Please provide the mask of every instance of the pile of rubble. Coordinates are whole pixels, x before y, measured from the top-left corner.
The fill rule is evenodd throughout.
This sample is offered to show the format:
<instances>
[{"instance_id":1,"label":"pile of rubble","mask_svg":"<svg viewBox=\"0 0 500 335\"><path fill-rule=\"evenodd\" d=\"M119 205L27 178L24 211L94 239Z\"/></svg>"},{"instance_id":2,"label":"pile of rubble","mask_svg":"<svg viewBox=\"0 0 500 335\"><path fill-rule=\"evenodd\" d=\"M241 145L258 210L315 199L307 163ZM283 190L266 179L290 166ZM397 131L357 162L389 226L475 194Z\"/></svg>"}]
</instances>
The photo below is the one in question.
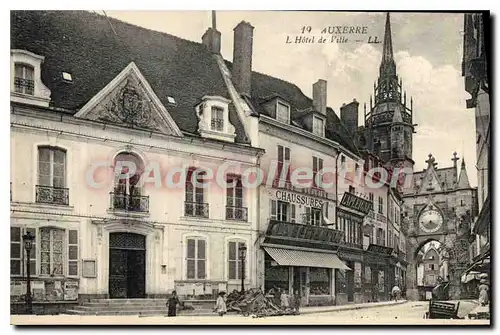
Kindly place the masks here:
<instances>
[{"instance_id":1,"label":"pile of rubble","mask_svg":"<svg viewBox=\"0 0 500 335\"><path fill-rule=\"evenodd\" d=\"M278 316L285 315L298 315L298 312L289 308L285 309L277 305L267 297L264 294L260 289L250 289L243 293L235 290L226 297L227 311L235 311L244 316L252 315L254 317Z\"/></svg>"}]
</instances>

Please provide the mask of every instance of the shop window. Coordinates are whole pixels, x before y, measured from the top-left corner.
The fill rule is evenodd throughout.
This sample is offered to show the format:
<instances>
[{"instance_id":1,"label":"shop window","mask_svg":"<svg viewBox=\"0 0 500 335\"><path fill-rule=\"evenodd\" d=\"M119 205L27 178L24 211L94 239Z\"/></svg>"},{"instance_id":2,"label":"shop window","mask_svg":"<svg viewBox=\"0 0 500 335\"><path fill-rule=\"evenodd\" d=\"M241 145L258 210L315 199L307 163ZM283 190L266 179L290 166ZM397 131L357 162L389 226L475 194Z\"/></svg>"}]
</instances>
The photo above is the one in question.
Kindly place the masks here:
<instances>
[{"instance_id":1,"label":"shop window","mask_svg":"<svg viewBox=\"0 0 500 335\"><path fill-rule=\"evenodd\" d=\"M288 266L279 266L266 252L265 259L265 265L264 272L265 281L264 288L266 293L272 289L279 288L282 290L289 290L289 277L290 275Z\"/></svg>"},{"instance_id":2,"label":"shop window","mask_svg":"<svg viewBox=\"0 0 500 335\"><path fill-rule=\"evenodd\" d=\"M187 279L206 279L206 240L199 238L191 238L187 240Z\"/></svg>"},{"instance_id":3,"label":"shop window","mask_svg":"<svg viewBox=\"0 0 500 335\"><path fill-rule=\"evenodd\" d=\"M323 268L309 268L310 280L310 295L331 295L331 269Z\"/></svg>"},{"instance_id":4,"label":"shop window","mask_svg":"<svg viewBox=\"0 0 500 335\"><path fill-rule=\"evenodd\" d=\"M371 269L369 266L365 266L365 283L371 283L372 278Z\"/></svg>"},{"instance_id":5,"label":"shop window","mask_svg":"<svg viewBox=\"0 0 500 335\"><path fill-rule=\"evenodd\" d=\"M233 241L228 243L228 279L230 280L241 279L242 263L239 257L239 252L240 248L245 246L245 243L241 242L235 242Z\"/></svg>"}]
</instances>

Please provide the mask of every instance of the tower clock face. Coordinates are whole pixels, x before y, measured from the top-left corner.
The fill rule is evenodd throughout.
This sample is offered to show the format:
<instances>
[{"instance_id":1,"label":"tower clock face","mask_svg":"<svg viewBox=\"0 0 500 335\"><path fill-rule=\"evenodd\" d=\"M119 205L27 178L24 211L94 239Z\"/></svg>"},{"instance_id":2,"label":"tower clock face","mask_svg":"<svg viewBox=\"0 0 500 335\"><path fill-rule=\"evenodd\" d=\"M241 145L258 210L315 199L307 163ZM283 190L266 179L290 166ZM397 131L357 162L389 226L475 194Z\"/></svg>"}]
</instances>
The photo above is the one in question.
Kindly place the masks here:
<instances>
[{"instance_id":1,"label":"tower clock face","mask_svg":"<svg viewBox=\"0 0 500 335\"><path fill-rule=\"evenodd\" d=\"M419 220L419 225L421 229L422 230L427 233L432 233L438 231L442 226L443 222L443 218L440 212L436 210L428 210L426 211L420 215Z\"/></svg>"}]
</instances>

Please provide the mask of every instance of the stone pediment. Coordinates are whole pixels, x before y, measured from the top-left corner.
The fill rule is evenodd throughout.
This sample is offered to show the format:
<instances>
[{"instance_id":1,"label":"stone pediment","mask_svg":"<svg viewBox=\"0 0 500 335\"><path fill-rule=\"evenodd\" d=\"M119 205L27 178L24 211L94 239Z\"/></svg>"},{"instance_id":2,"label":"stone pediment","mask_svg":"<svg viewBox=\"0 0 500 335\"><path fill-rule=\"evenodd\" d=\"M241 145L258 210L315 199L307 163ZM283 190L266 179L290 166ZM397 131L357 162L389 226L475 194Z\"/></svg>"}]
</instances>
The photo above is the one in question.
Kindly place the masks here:
<instances>
[{"instance_id":1,"label":"stone pediment","mask_svg":"<svg viewBox=\"0 0 500 335\"><path fill-rule=\"evenodd\" d=\"M184 136L168 112L138 69L136 65L132 62L116 77L84 106L75 116L75 117L118 125L130 128L144 129L163 133L169 135Z\"/></svg>"}]
</instances>

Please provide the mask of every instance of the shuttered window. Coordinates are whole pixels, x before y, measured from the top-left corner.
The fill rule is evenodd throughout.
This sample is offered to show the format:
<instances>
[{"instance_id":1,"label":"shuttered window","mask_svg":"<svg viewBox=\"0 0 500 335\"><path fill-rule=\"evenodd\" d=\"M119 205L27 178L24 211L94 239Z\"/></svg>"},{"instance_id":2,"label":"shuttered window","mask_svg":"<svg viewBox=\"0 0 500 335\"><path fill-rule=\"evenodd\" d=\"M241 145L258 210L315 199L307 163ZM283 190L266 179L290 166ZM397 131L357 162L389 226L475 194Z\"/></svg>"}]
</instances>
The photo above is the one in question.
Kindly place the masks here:
<instances>
[{"instance_id":1,"label":"shuttered window","mask_svg":"<svg viewBox=\"0 0 500 335\"><path fill-rule=\"evenodd\" d=\"M206 279L206 240L199 238L191 238L187 240L187 279Z\"/></svg>"},{"instance_id":2,"label":"shuttered window","mask_svg":"<svg viewBox=\"0 0 500 335\"><path fill-rule=\"evenodd\" d=\"M241 242L237 242L231 241L233 242L229 242L228 249L228 279L230 280L241 279L241 273L242 267L241 261L239 258L239 251L242 246L245 246L245 243Z\"/></svg>"}]
</instances>

